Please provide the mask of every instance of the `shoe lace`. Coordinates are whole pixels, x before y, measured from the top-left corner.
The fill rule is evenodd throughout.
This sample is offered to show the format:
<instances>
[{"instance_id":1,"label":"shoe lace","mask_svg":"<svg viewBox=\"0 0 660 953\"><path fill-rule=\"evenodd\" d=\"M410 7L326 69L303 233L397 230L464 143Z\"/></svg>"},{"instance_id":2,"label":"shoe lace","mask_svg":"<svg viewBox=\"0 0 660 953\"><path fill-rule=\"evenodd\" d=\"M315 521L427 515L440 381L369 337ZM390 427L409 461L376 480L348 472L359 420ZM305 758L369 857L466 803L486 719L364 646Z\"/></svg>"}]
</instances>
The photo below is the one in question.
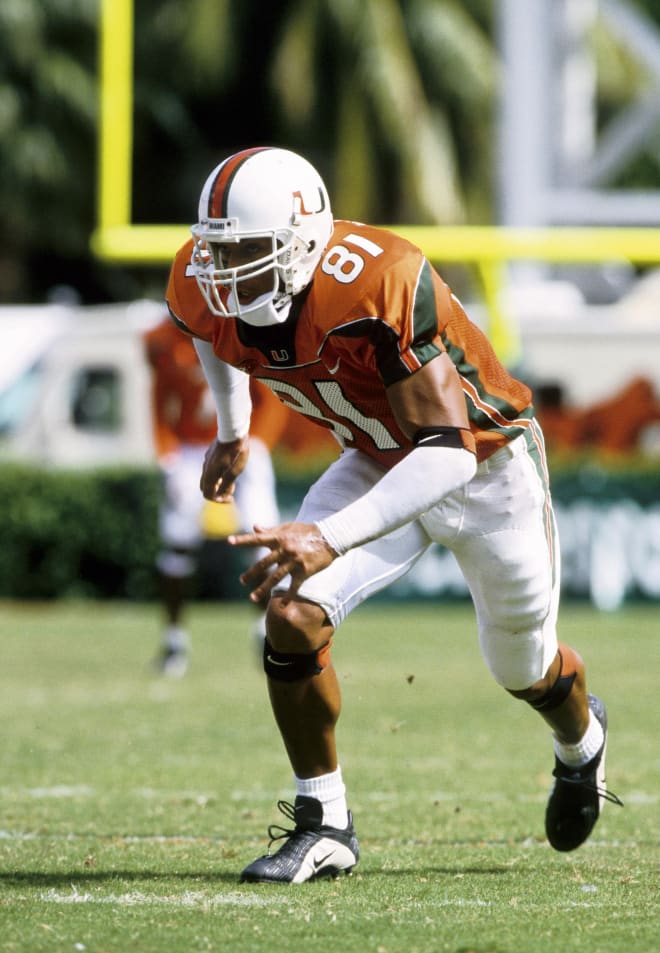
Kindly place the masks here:
<instances>
[{"instance_id":1,"label":"shoe lace","mask_svg":"<svg viewBox=\"0 0 660 953\"><path fill-rule=\"evenodd\" d=\"M624 803L616 794L586 779L579 776L567 774L556 768L553 772L553 776L564 783L582 786L587 790L594 793L610 803L623 807Z\"/></svg>"},{"instance_id":2,"label":"shoe lace","mask_svg":"<svg viewBox=\"0 0 660 953\"><path fill-rule=\"evenodd\" d=\"M269 850L273 843L279 840L291 838L297 832L297 828L287 828L277 824L272 824L268 827L269 845ZM296 820L294 805L287 801L280 799L277 803L277 807L284 816L295 824Z\"/></svg>"}]
</instances>

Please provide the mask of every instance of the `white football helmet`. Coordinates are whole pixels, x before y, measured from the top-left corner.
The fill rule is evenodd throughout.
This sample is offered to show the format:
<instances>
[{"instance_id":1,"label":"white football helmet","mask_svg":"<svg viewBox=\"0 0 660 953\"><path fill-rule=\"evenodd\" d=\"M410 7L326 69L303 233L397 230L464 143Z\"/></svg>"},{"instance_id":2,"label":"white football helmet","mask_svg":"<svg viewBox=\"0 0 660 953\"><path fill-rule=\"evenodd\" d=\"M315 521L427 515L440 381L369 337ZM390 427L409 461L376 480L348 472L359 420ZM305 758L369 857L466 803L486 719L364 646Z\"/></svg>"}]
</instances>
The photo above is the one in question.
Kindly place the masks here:
<instances>
[{"instance_id":1,"label":"white football helmet","mask_svg":"<svg viewBox=\"0 0 660 953\"><path fill-rule=\"evenodd\" d=\"M283 149L264 147L244 150L229 157L214 169L204 185L199 202L199 222L191 228L194 241L191 266L199 287L211 312L222 317L235 317L255 326L265 326L283 322L289 314L292 297L308 286L332 233L333 221L328 195L323 181L313 166L299 155ZM266 238L271 244L268 254L250 263L230 268L222 258L223 246L250 238ZM273 289L247 304L238 303L240 282L271 272L273 277Z\"/></svg>"}]
</instances>

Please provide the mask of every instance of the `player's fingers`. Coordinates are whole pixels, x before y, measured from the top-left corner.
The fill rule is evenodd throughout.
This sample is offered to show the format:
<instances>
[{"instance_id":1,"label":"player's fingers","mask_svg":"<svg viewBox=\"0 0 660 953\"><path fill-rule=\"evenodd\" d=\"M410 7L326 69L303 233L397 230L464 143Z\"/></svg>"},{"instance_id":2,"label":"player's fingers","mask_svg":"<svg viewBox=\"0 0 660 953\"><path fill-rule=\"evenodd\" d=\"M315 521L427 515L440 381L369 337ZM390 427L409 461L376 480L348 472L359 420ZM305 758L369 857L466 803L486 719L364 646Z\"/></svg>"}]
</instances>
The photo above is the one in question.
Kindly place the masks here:
<instances>
[{"instance_id":1,"label":"player's fingers","mask_svg":"<svg viewBox=\"0 0 660 953\"><path fill-rule=\"evenodd\" d=\"M289 597L293 597L297 595L300 586L304 580L304 576L300 576L298 577L291 574L291 579L289 587L287 594Z\"/></svg>"},{"instance_id":2,"label":"player's fingers","mask_svg":"<svg viewBox=\"0 0 660 953\"><path fill-rule=\"evenodd\" d=\"M249 533L240 533L228 535L227 542L233 546L257 546L268 545L268 544L261 535Z\"/></svg>"},{"instance_id":3,"label":"player's fingers","mask_svg":"<svg viewBox=\"0 0 660 953\"><path fill-rule=\"evenodd\" d=\"M230 545L243 546L265 546L272 549L278 547L279 543L276 537L270 531L255 525L253 533L241 533L233 534L228 537L228 542Z\"/></svg>"},{"instance_id":4,"label":"player's fingers","mask_svg":"<svg viewBox=\"0 0 660 953\"><path fill-rule=\"evenodd\" d=\"M218 477L217 474L212 475L203 472L200 481L200 488L203 495L206 499L217 502L224 501L220 498L231 496L233 493L234 482L233 477L223 474Z\"/></svg>"},{"instance_id":5,"label":"player's fingers","mask_svg":"<svg viewBox=\"0 0 660 953\"><path fill-rule=\"evenodd\" d=\"M234 485L233 481L227 483L222 480L217 482L214 488L212 499L216 502L221 502L225 503L233 501L234 496Z\"/></svg>"},{"instance_id":6,"label":"player's fingers","mask_svg":"<svg viewBox=\"0 0 660 953\"><path fill-rule=\"evenodd\" d=\"M242 584L246 585L250 585L267 577L272 567L278 564L280 557L277 553L271 552L264 556L243 572L239 578Z\"/></svg>"},{"instance_id":7,"label":"player's fingers","mask_svg":"<svg viewBox=\"0 0 660 953\"><path fill-rule=\"evenodd\" d=\"M254 603L259 603L269 596L273 588L290 573L286 565L281 565L276 569L267 575L250 593L249 598Z\"/></svg>"},{"instance_id":8,"label":"player's fingers","mask_svg":"<svg viewBox=\"0 0 660 953\"><path fill-rule=\"evenodd\" d=\"M200 489L205 499L213 500L216 491L217 481L211 479L203 472L200 481Z\"/></svg>"}]
</instances>

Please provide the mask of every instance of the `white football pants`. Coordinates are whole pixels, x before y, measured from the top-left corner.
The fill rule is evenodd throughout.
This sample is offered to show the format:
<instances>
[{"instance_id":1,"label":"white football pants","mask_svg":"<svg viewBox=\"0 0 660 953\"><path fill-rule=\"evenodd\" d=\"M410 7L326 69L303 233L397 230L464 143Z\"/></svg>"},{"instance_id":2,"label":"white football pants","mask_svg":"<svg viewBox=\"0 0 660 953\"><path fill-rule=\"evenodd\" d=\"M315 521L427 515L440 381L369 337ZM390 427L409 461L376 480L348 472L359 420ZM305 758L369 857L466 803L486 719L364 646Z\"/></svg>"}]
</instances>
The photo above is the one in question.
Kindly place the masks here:
<instances>
[{"instance_id":1,"label":"white football pants","mask_svg":"<svg viewBox=\"0 0 660 953\"><path fill-rule=\"evenodd\" d=\"M559 549L548 484L542 436L535 422L531 429L478 466L475 478L420 518L375 541L352 550L303 583L298 595L321 606L336 628L356 606L406 573L434 541L452 550L468 585L476 612L481 652L495 680L509 690L525 690L545 674L557 651L556 623L559 593ZM327 516L365 493L381 477L383 470L367 456L356 450L346 450L311 487L302 504L297 519L310 523ZM286 579L276 591L286 591Z\"/></svg>"}]
</instances>

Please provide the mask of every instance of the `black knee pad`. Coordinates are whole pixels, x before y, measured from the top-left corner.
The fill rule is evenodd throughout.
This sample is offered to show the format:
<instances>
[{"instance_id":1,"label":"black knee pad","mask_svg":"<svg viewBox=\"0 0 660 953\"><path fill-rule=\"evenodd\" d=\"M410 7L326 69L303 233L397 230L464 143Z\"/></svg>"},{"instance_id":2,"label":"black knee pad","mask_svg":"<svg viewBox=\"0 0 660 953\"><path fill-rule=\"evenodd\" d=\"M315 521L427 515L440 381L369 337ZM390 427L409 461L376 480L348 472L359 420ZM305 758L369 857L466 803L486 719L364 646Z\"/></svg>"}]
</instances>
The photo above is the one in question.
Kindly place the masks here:
<instances>
[{"instance_id":1,"label":"black knee pad","mask_svg":"<svg viewBox=\"0 0 660 953\"><path fill-rule=\"evenodd\" d=\"M528 703L536 710L540 712L546 712L551 711L559 707L566 699L569 695L577 675L574 666L571 666L573 670L564 674L565 662L564 655L560 648L559 652L561 661L561 666L559 675L552 688L541 697L534 701Z\"/></svg>"},{"instance_id":2,"label":"black knee pad","mask_svg":"<svg viewBox=\"0 0 660 953\"><path fill-rule=\"evenodd\" d=\"M276 681L293 682L320 674L329 662L331 639L319 649L310 653L282 653L274 650L267 637L264 641L263 662L264 670L268 677Z\"/></svg>"}]
</instances>

